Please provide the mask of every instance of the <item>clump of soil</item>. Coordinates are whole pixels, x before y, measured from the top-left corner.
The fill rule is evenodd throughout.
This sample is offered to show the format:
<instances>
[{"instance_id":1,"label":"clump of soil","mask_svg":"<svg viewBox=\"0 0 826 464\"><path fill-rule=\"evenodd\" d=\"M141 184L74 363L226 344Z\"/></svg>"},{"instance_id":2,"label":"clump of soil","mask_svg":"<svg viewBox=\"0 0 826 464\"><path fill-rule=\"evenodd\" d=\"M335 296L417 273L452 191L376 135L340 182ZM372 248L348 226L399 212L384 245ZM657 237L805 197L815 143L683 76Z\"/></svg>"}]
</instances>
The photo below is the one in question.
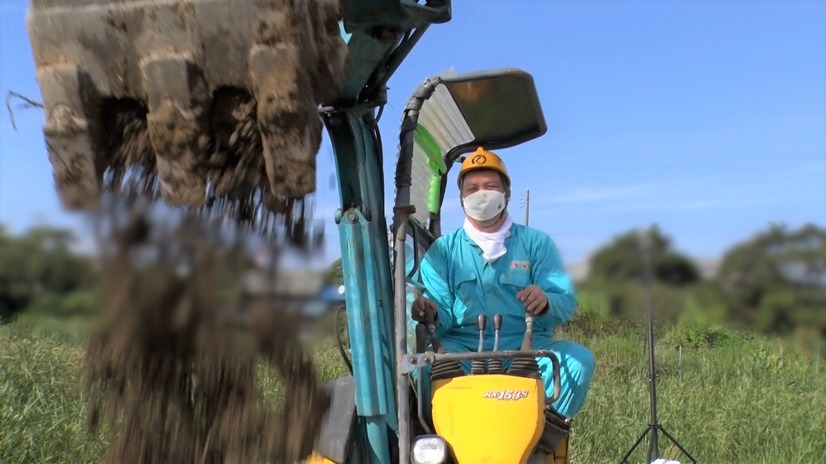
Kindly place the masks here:
<instances>
[{"instance_id":1,"label":"clump of soil","mask_svg":"<svg viewBox=\"0 0 826 464\"><path fill-rule=\"evenodd\" d=\"M102 299L105 323L89 342L85 380L91 403L89 419L93 430L104 424L113 437L105 463L214 463L297 462L309 455L330 402L316 376L311 360L295 334L293 316L279 308L277 300L248 292L238 277L257 270L250 253L267 241L259 240L253 250L248 246L253 229L219 223L203 215L169 211L137 190L112 196L98 226L108 246L102 261ZM279 409L262 398L258 380L262 364L278 374L283 385L285 398Z\"/></svg>"}]
</instances>

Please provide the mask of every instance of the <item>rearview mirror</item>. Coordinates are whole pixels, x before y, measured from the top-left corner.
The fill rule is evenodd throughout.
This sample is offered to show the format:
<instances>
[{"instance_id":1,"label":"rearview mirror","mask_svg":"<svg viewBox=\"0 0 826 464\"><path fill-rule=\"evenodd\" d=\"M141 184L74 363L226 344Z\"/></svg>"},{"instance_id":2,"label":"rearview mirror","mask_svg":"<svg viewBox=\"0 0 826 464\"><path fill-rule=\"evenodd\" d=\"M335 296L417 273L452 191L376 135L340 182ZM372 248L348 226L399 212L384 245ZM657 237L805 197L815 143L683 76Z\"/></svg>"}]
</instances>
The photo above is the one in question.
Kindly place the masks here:
<instances>
[{"instance_id":1,"label":"rearview mirror","mask_svg":"<svg viewBox=\"0 0 826 464\"><path fill-rule=\"evenodd\" d=\"M481 146L491 150L511 147L542 136L547 130L546 124L532 76L528 73L517 69L500 69L496 70L465 74L442 78L442 84L446 87L472 135L472 139L454 146L447 150L448 161L453 161L462 154Z\"/></svg>"},{"instance_id":2,"label":"rearview mirror","mask_svg":"<svg viewBox=\"0 0 826 464\"><path fill-rule=\"evenodd\" d=\"M547 129L532 75L522 70L506 68L458 75L451 71L426 80L413 94L406 107L400 135L400 149L396 172L396 206L412 206L416 209L410 216L420 223L428 224L428 230L438 237L439 227L431 220L438 216L444 196L445 179L451 165L463 154L473 151L480 146L493 150L511 147L542 136Z\"/></svg>"}]
</instances>

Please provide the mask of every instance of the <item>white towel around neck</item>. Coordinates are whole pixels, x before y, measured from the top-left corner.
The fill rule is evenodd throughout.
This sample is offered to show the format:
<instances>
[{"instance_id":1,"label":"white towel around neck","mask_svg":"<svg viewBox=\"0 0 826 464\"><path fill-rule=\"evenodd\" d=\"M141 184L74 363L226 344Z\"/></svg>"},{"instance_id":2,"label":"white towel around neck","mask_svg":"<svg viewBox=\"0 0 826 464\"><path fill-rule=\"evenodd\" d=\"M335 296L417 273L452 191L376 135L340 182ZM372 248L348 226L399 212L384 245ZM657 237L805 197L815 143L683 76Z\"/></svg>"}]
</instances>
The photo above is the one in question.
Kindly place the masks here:
<instances>
[{"instance_id":1,"label":"white towel around neck","mask_svg":"<svg viewBox=\"0 0 826 464\"><path fill-rule=\"evenodd\" d=\"M511 216L508 214L500 228L496 231L492 232L482 232L475 228L470 221L466 218L463 226L465 231L473 242L477 244L483 251L483 257L487 262L492 262L505 254L507 250L504 244L506 238L510 236L510 230L513 223Z\"/></svg>"}]
</instances>

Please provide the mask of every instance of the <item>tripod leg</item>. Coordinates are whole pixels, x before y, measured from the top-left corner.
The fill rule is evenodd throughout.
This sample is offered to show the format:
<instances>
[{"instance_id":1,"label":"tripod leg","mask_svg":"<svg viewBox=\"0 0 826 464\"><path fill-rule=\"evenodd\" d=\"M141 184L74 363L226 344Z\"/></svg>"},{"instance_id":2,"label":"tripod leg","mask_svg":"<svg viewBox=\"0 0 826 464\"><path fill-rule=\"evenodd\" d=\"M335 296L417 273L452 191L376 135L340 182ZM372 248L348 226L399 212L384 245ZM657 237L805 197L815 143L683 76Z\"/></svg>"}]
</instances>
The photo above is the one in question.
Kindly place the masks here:
<instances>
[{"instance_id":1,"label":"tripod leg","mask_svg":"<svg viewBox=\"0 0 826 464\"><path fill-rule=\"evenodd\" d=\"M686 455L692 462L692 463L697 464L697 462L695 458L691 456L691 454L674 438L660 425L658 425L659 430L676 446L681 450L680 451Z\"/></svg>"},{"instance_id":2,"label":"tripod leg","mask_svg":"<svg viewBox=\"0 0 826 464\"><path fill-rule=\"evenodd\" d=\"M639 445L647 434L650 432L650 428L644 431L639 437L629 450L622 459L620 463L625 464L629 461L627 461L630 456Z\"/></svg>"},{"instance_id":3,"label":"tripod leg","mask_svg":"<svg viewBox=\"0 0 826 464\"><path fill-rule=\"evenodd\" d=\"M659 458L660 458L659 452L658 425L654 424L650 424L650 430L651 434L649 442L648 461L646 461L650 463Z\"/></svg>"}]
</instances>

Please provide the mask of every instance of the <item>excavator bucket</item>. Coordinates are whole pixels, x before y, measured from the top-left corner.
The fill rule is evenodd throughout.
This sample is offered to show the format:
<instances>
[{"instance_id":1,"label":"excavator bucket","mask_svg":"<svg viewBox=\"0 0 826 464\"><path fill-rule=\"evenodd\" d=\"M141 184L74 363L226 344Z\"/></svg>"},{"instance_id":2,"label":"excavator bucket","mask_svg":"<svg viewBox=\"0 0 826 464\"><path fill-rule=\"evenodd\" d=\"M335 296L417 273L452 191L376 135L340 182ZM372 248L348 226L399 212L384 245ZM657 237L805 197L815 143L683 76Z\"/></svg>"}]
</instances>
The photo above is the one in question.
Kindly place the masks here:
<instances>
[{"instance_id":1,"label":"excavator bucket","mask_svg":"<svg viewBox=\"0 0 826 464\"><path fill-rule=\"evenodd\" d=\"M102 191L116 187L133 175L156 191L168 205L198 207L215 201L248 202L252 196L272 212L315 191L315 161L324 128L318 114L318 105L334 100L340 92L347 63L347 48L339 29L340 6L337 0L31 0L27 22L45 113L44 133L57 190L66 209L94 209Z\"/></svg>"}]
</instances>

